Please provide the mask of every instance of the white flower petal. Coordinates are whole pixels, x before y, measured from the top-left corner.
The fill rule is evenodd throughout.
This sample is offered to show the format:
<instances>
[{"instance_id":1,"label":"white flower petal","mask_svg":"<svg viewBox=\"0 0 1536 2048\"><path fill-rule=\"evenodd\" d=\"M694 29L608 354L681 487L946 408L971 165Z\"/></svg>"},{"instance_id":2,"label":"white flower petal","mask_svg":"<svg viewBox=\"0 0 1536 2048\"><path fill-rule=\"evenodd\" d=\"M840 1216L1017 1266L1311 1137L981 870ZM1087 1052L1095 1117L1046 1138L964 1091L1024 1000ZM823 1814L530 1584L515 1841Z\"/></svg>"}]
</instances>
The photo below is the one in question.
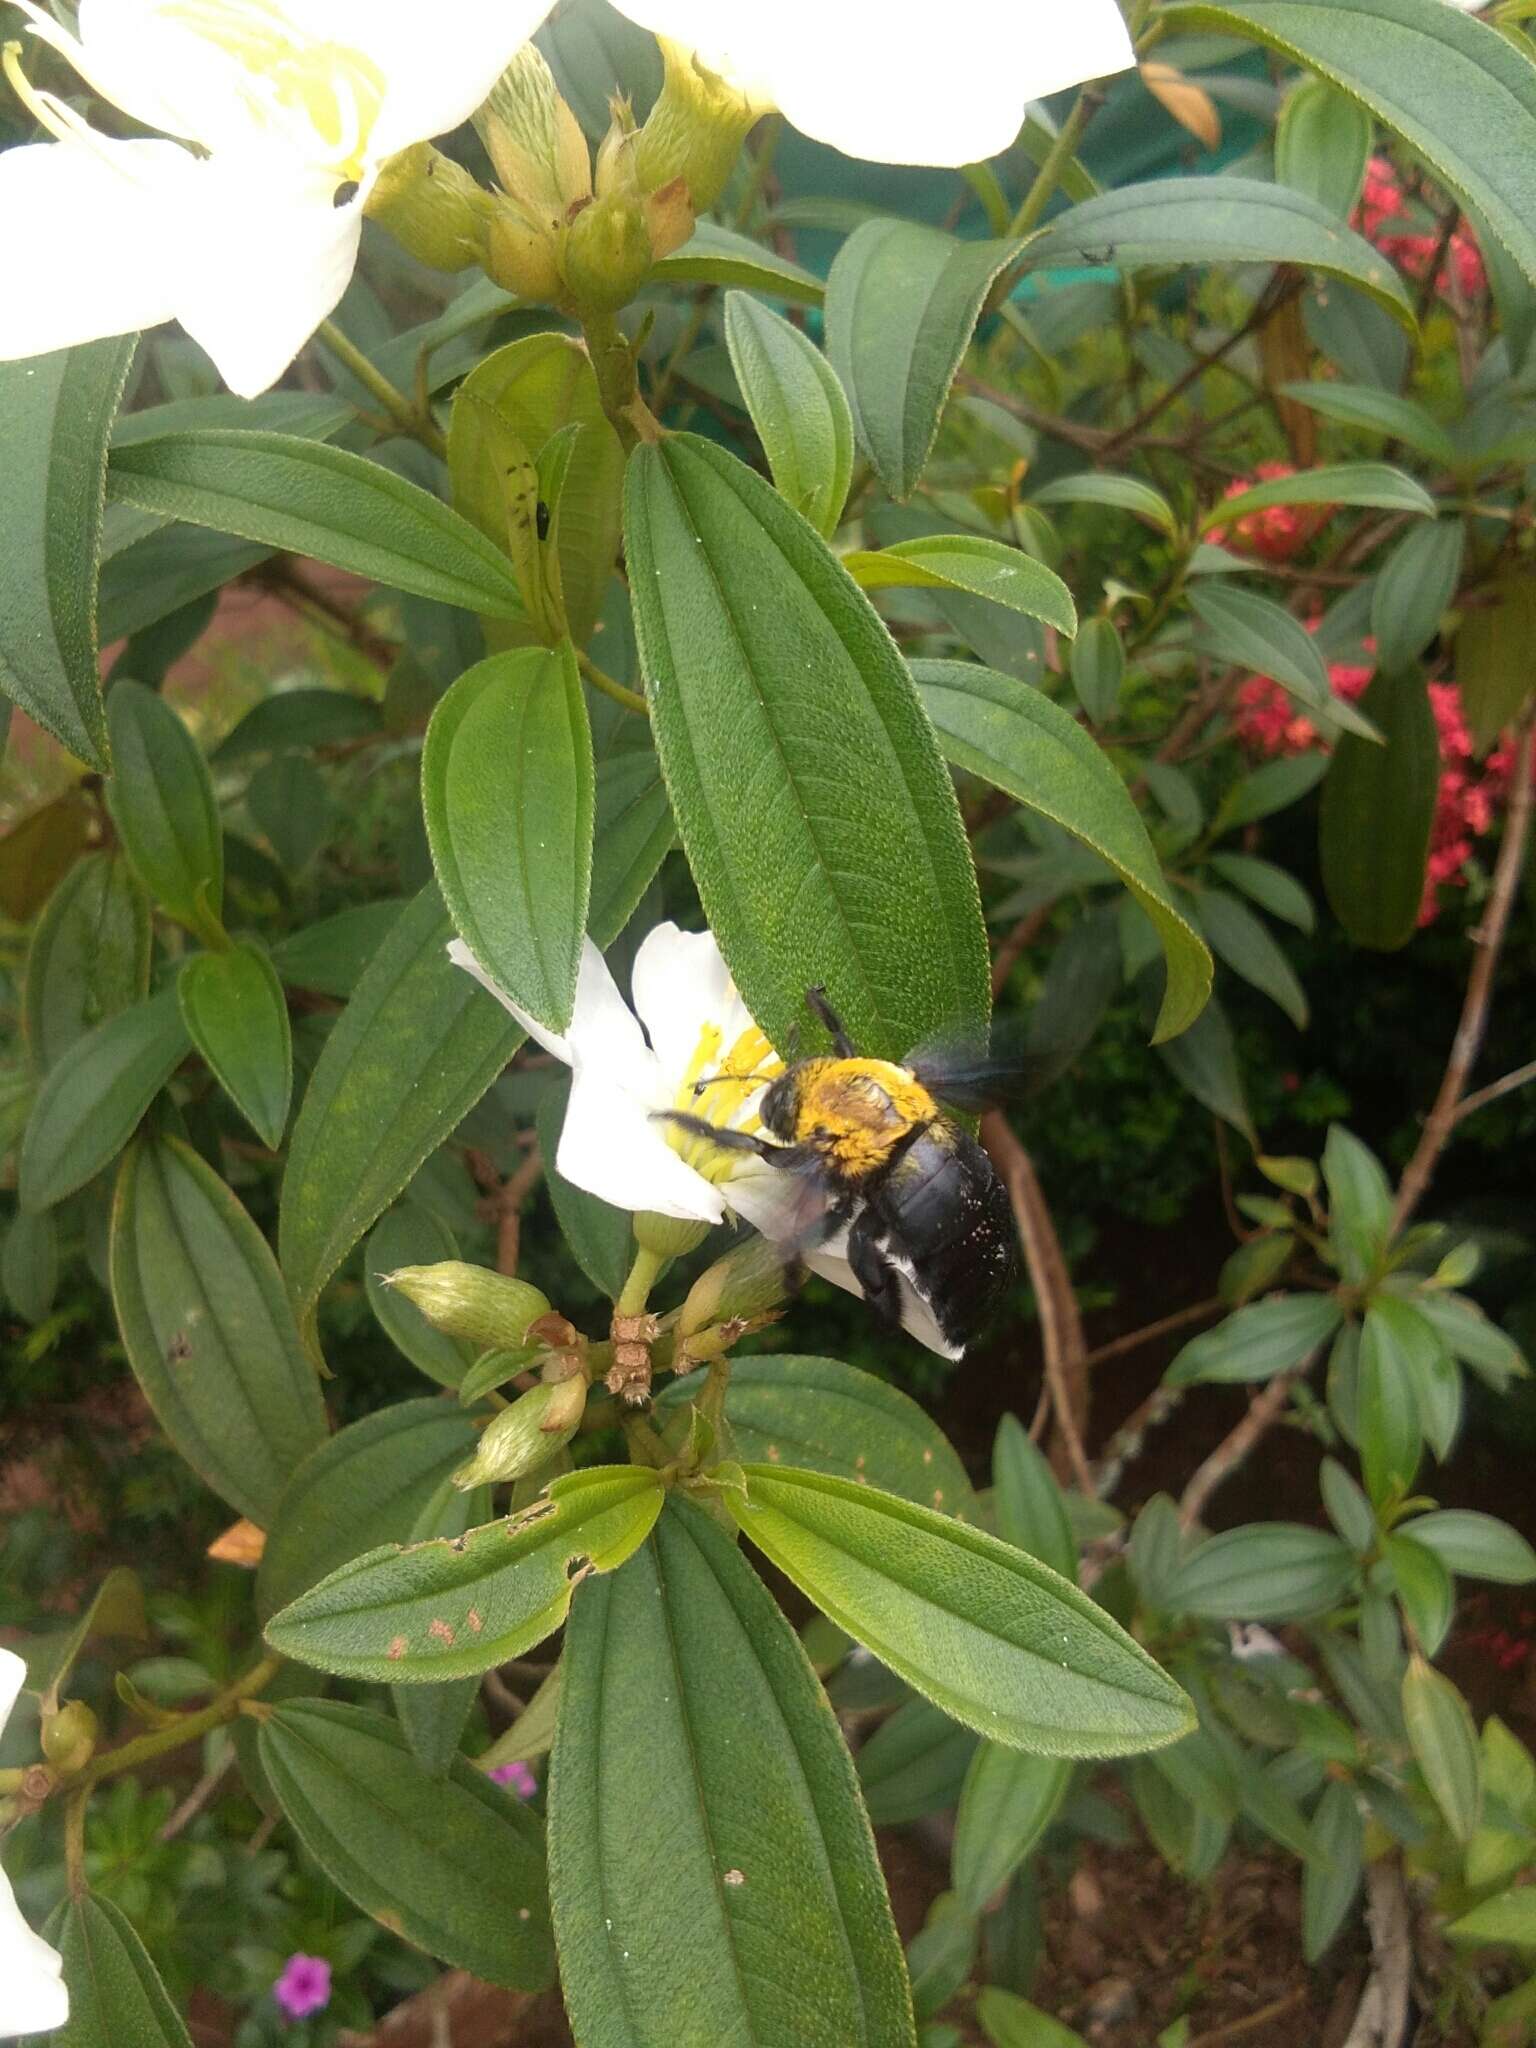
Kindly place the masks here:
<instances>
[{"instance_id":1,"label":"white flower petal","mask_svg":"<svg viewBox=\"0 0 1536 2048\"><path fill-rule=\"evenodd\" d=\"M458 126L482 104L502 72L548 14L553 0L436 0L426 15L416 0L335 0L333 36L363 51L385 76L387 88L383 109L368 146L375 161L415 142L439 136Z\"/></svg>"},{"instance_id":2,"label":"white flower petal","mask_svg":"<svg viewBox=\"0 0 1536 2048\"><path fill-rule=\"evenodd\" d=\"M648 1210L673 1218L713 1223L721 1220L724 1206L719 1193L669 1145L660 1125L652 1121L652 1108L614 1081L599 1064L577 1066L556 1159L557 1169L567 1180L623 1210Z\"/></svg>"},{"instance_id":3,"label":"white flower petal","mask_svg":"<svg viewBox=\"0 0 1536 2048\"><path fill-rule=\"evenodd\" d=\"M956 1347L943 1335L931 1311L905 1275L898 1275L902 1307L902 1326L907 1333L936 1354L952 1360L963 1356L963 1347ZM844 1226L822 1246L803 1255L803 1261L809 1269L863 1300L863 1290L847 1260L846 1252L848 1229Z\"/></svg>"},{"instance_id":4,"label":"white flower petal","mask_svg":"<svg viewBox=\"0 0 1536 2048\"><path fill-rule=\"evenodd\" d=\"M196 161L175 143L117 142L103 139L98 145L58 142L23 145L0 151L0 218L5 222L4 283L0 290L0 360L22 358L152 326L170 317L174 308L162 258L186 224L182 204L187 179L196 175Z\"/></svg>"},{"instance_id":5,"label":"white flower petal","mask_svg":"<svg viewBox=\"0 0 1536 2048\"><path fill-rule=\"evenodd\" d=\"M4 1732L25 1679L26 1668L24 1660L18 1654L6 1649L0 1649L0 1736Z\"/></svg>"},{"instance_id":6,"label":"white flower petal","mask_svg":"<svg viewBox=\"0 0 1536 2048\"><path fill-rule=\"evenodd\" d=\"M80 0L78 38L72 36L34 0L14 0L28 15L35 35L59 51L100 96L115 104L144 125L204 143L210 123L216 128L240 117L234 93L239 71L228 55L166 15L162 0Z\"/></svg>"},{"instance_id":7,"label":"white flower petal","mask_svg":"<svg viewBox=\"0 0 1536 2048\"><path fill-rule=\"evenodd\" d=\"M702 1029L708 1023L721 1032L722 1054L754 1023L730 976L712 932L687 933L667 921L654 927L637 950L631 978L636 1010L646 1030L667 1084L674 1089L694 1057Z\"/></svg>"},{"instance_id":8,"label":"white flower petal","mask_svg":"<svg viewBox=\"0 0 1536 2048\"><path fill-rule=\"evenodd\" d=\"M22 1916L9 1881L0 1870L0 2038L51 2031L66 2024L69 2014L69 1996L62 1979L62 1960L56 1951L30 1928Z\"/></svg>"},{"instance_id":9,"label":"white flower petal","mask_svg":"<svg viewBox=\"0 0 1536 2048\"><path fill-rule=\"evenodd\" d=\"M198 167L199 228L175 252L175 311L184 328L211 356L230 390L254 398L276 381L344 293L355 265L366 188L341 207L333 203L336 186L327 172L306 170L273 150L245 155L221 154Z\"/></svg>"},{"instance_id":10,"label":"white flower petal","mask_svg":"<svg viewBox=\"0 0 1536 2048\"><path fill-rule=\"evenodd\" d=\"M568 1066L573 1065L573 1054L568 1038L551 1032L507 996L480 963L466 942L458 937L448 944L447 951L451 962L465 971L514 1016L541 1046ZM588 969L584 952L581 972L585 974Z\"/></svg>"}]
</instances>

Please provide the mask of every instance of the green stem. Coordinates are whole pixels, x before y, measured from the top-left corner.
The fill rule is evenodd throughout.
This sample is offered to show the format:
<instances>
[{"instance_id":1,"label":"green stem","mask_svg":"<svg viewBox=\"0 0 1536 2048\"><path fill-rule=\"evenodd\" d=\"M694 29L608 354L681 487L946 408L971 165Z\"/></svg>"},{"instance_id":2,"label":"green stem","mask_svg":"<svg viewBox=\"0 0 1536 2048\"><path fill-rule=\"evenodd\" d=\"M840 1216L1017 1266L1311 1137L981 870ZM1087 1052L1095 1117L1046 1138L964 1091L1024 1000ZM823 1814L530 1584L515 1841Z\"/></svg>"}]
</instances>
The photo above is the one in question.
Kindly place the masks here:
<instances>
[{"instance_id":1,"label":"green stem","mask_svg":"<svg viewBox=\"0 0 1536 2048\"><path fill-rule=\"evenodd\" d=\"M65 1805L64 1844L67 1884L70 1897L78 1902L88 1890L85 1865L85 1817L89 1794L86 1786L71 1790Z\"/></svg>"},{"instance_id":2,"label":"green stem","mask_svg":"<svg viewBox=\"0 0 1536 2048\"><path fill-rule=\"evenodd\" d=\"M581 672L596 689L629 711L642 716L649 716L648 704L644 696L629 689L607 674L583 651L577 650L577 661Z\"/></svg>"},{"instance_id":3,"label":"green stem","mask_svg":"<svg viewBox=\"0 0 1536 2048\"><path fill-rule=\"evenodd\" d=\"M103 1780L137 1768L194 1741L237 1716L242 1701L264 1690L286 1660L271 1652L218 1695L208 1706L181 1718L171 1727L155 1730L96 1757L75 1782L74 1794L82 1797Z\"/></svg>"},{"instance_id":4,"label":"green stem","mask_svg":"<svg viewBox=\"0 0 1536 2048\"><path fill-rule=\"evenodd\" d=\"M615 1316L640 1315L645 1310L651 1289L666 1262L666 1257L637 1246L634 1261L615 1307Z\"/></svg>"},{"instance_id":5,"label":"green stem","mask_svg":"<svg viewBox=\"0 0 1536 2048\"><path fill-rule=\"evenodd\" d=\"M417 440L433 454L446 459L446 441L425 407L420 406L393 384L362 351L358 349L333 321L325 320L317 331L322 342L367 390L397 427Z\"/></svg>"},{"instance_id":6,"label":"green stem","mask_svg":"<svg viewBox=\"0 0 1536 2048\"><path fill-rule=\"evenodd\" d=\"M635 352L612 312L587 309L580 314L583 333L605 411L628 453L641 441L653 442L660 438L661 428L639 393Z\"/></svg>"},{"instance_id":7,"label":"green stem","mask_svg":"<svg viewBox=\"0 0 1536 2048\"><path fill-rule=\"evenodd\" d=\"M1057 134L1007 229L1007 238L1016 239L1030 233L1038 223L1067 165L1074 153L1090 118L1102 100L1102 94L1094 87L1084 87L1079 93L1071 112Z\"/></svg>"}]
</instances>

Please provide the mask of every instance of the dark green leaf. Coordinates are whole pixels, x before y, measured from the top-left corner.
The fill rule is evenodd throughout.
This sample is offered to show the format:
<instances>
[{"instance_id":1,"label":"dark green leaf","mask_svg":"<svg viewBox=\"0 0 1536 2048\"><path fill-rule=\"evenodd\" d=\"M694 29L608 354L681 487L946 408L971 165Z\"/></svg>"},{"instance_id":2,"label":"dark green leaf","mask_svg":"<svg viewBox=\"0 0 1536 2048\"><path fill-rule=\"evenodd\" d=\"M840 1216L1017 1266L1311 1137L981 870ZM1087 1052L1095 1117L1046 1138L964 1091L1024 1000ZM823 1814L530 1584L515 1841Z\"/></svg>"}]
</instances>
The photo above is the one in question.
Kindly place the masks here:
<instances>
[{"instance_id":1,"label":"dark green leaf","mask_svg":"<svg viewBox=\"0 0 1536 2048\"><path fill-rule=\"evenodd\" d=\"M1438 787L1440 762L1437 732L1423 675L1417 668L1375 677L1360 700L1360 708L1381 734L1385 744L1371 743L1348 731L1341 735L1322 790L1318 851L1325 891L1336 916L1355 944L1387 952L1403 946L1414 933L1424 891L1426 863Z\"/></svg>"},{"instance_id":2,"label":"dark green leaf","mask_svg":"<svg viewBox=\"0 0 1536 2048\"><path fill-rule=\"evenodd\" d=\"M1218 999L1211 999L1190 1027L1157 1045L1158 1053L1180 1084L1201 1104L1252 1141L1254 1136L1230 1023Z\"/></svg>"},{"instance_id":3,"label":"dark green leaf","mask_svg":"<svg viewBox=\"0 0 1536 2048\"><path fill-rule=\"evenodd\" d=\"M335 808L327 782L308 756L285 752L261 764L247 785L245 799L248 812L285 870L292 875L302 870L331 836L335 822Z\"/></svg>"},{"instance_id":4,"label":"dark green leaf","mask_svg":"<svg viewBox=\"0 0 1536 2048\"><path fill-rule=\"evenodd\" d=\"M1434 517L1435 501L1418 481L1391 465L1361 461L1334 465L1324 465L1267 480L1217 502L1202 519L1202 531L1230 524L1247 515L1272 506L1303 504L1367 506Z\"/></svg>"},{"instance_id":5,"label":"dark green leaf","mask_svg":"<svg viewBox=\"0 0 1536 2048\"><path fill-rule=\"evenodd\" d=\"M1215 1328L1190 1341L1181 1350L1165 1374L1168 1385L1187 1385L1202 1381L1239 1382L1263 1380L1294 1367L1327 1342L1342 1318L1338 1303L1330 1294L1286 1294L1242 1308Z\"/></svg>"},{"instance_id":6,"label":"dark green leaf","mask_svg":"<svg viewBox=\"0 0 1536 2048\"><path fill-rule=\"evenodd\" d=\"M1381 670L1391 673L1413 664L1439 630L1441 617L1455 595L1463 555L1464 527L1459 519L1450 517L1410 530L1397 542L1374 580L1371 609L1371 630L1376 642L1376 657Z\"/></svg>"},{"instance_id":7,"label":"dark green leaf","mask_svg":"<svg viewBox=\"0 0 1536 2048\"><path fill-rule=\"evenodd\" d=\"M853 424L843 389L825 356L792 324L745 293L732 292L725 301L725 333L731 361L778 490L825 538L839 525L853 466Z\"/></svg>"},{"instance_id":8,"label":"dark green leaf","mask_svg":"<svg viewBox=\"0 0 1536 2048\"><path fill-rule=\"evenodd\" d=\"M1370 728L1349 702L1333 693L1324 661L1314 639L1293 615L1272 600L1230 583L1205 581L1192 588L1188 600L1201 622L1200 645L1218 658L1273 678L1290 691L1325 728L1340 727L1364 735Z\"/></svg>"},{"instance_id":9,"label":"dark green leaf","mask_svg":"<svg viewBox=\"0 0 1536 2048\"><path fill-rule=\"evenodd\" d=\"M195 932L216 928L222 907L223 877L222 833L210 775L201 751L181 718L156 693L126 678L113 686L108 702L114 769L108 792L113 818L137 877L162 909Z\"/></svg>"},{"instance_id":10,"label":"dark green leaf","mask_svg":"<svg viewBox=\"0 0 1536 2048\"><path fill-rule=\"evenodd\" d=\"M700 220L690 241L652 266L650 281L705 283L756 291L797 303L819 305L824 292L821 280L800 266L714 221Z\"/></svg>"},{"instance_id":11,"label":"dark green leaf","mask_svg":"<svg viewBox=\"0 0 1536 2048\"><path fill-rule=\"evenodd\" d=\"M192 2048L190 2036L153 1963L127 1918L110 1899L89 1893L66 1902L48 1928L49 1938L58 1946L70 1999L69 2020L61 2030L31 2038L56 2048Z\"/></svg>"},{"instance_id":12,"label":"dark green leaf","mask_svg":"<svg viewBox=\"0 0 1536 2048\"><path fill-rule=\"evenodd\" d=\"M365 968L405 906L399 899L381 899L340 912L279 940L273 948L273 961L286 983L341 998L350 997Z\"/></svg>"},{"instance_id":13,"label":"dark green leaf","mask_svg":"<svg viewBox=\"0 0 1536 2048\"><path fill-rule=\"evenodd\" d=\"M977 2016L993 2048L1088 2048L1082 2035L1023 1998L990 1984L982 1992L977 2004Z\"/></svg>"},{"instance_id":14,"label":"dark green leaf","mask_svg":"<svg viewBox=\"0 0 1536 2048\"><path fill-rule=\"evenodd\" d=\"M1452 1572L1509 1584L1524 1584L1536 1579L1536 1549L1516 1530L1491 1515L1471 1510L1436 1510L1402 1525L1406 1533L1435 1553Z\"/></svg>"},{"instance_id":15,"label":"dark green leaf","mask_svg":"<svg viewBox=\"0 0 1536 2048\"><path fill-rule=\"evenodd\" d=\"M1328 419L1397 440L1449 468L1455 460L1453 447L1447 431L1415 401L1369 385L1350 385L1331 380L1287 384L1281 387L1281 395L1299 402Z\"/></svg>"},{"instance_id":16,"label":"dark green leaf","mask_svg":"<svg viewBox=\"0 0 1536 2048\"><path fill-rule=\"evenodd\" d=\"M28 1047L36 1070L43 1075L89 1030L143 998L148 986L151 934L150 909L125 860L109 852L88 854L73 865L46 904L28 947L23 1013Z\"/></svg>"},{"instance_id":17,"label":"dark green leaf","mask_svg":"<svg viewBox=\"0 0 1536 2048\"><path fill-rule=\"evenodd\" d=\"M1413 1632L1413 1638L1426 1656L1437 1656L1449 1631L1455 1604L1454 1582L1447 1567L1436 1554L1406 1534L1392 1533L1383 1540L1383 1557L1391 1569L1403 1615Z\"/></svg>"},{"instance_id":18,"label":"dark green leaf","mask_svg":"<svg viewBox=\"0 0 1536 2048\"><path fill-rule=\"evenodd\" d=\"M673 1497L651 1538L619 1575L595 1583L577 1600L568 1629L550 1789L551 1880L563 1986L574 2029L589 2048L645 2048L667 2040L779 2040L805 2048L899 2048L914 2041L906 1973L848 1752L798 1641L741 1553L700 1510ZM650 1760L643 1774L628 1768L637 1753Z\"/></svg>"},{"instance_id":19,"label":"dark green leaf","mask_svg":"<svg viewBox=\"0 0 1536 2048\"><path fill-rule=\"evenodd\" d=\"M1376 1156L1341 1124L1330 1125L1321 1165L1328 1193L1330 1238L1345 1280L1358 1283L1375 1271L1382 1260L1391 1237L1394 1193Z\"/></svg>"},{"instance_id":20,"label":"dark green leaf","mask_svg":"<svg viewBox=\"0 0 1536 2048\"><path fill-rule=\"evenodd\" d=\"M858 1750L857 1767L868 1811L876 1826L899 1826L955 1805L979 1738L925 1699L908 1699ZM878 1670L867 1651L855 1652Z\"/></svg>"},{"instance_id":21,"label":"dark green leaf","mask_svg":"<svg viewBox=\"0 0 1536 2048\"><path fill-rule=\"evenodd\" d=\"M1234 896L1207 887L1198 897L1199 922L1216 956L1243 979L1269 996L1299 1029L1306 1029L1309 1013L1305 993L1288 959L1264 924Z\"/></svg>"},{"instance_id":22,"label":"dark green leaf","mask_svg":"<svg viewBox=\"0 0 1536 2048\"><path fill-rule=\"evenodd\" d=\"M198 1154L175 1138L147 1139L126 1156L118 1177L113 1212L111 1251L112 1292L123 1340L136 1376L164 1431L200 1477L241 1513L267 1528L288 1475L325 1435L326 1420L317 1380L304 1354L275 1263L263 1237L231 1191Z\"/></svg>"},{"instance_id":23,"label":"dark green leaf","mask_svg":"<svg viewBox=\"0 0 1536 2048\"><path fill-rule=\"evenodd\" d=\"M1329 766L1327 757L1315 752L1267 762L1233 786L1222 803L1213 829L1227 829L1262 819L1294 804L1320 781Z\"/></svg>"},{"instance_id":24,"label":"dark green leaf","mask_svg":"<svg viewBox=\"0 0 1536 2048\"><path fill-rule=\"evenodd\" d=\"M19 1193L24 1207L47 1208L85 1185L122 1150L150 1103L191 1048L173 988L120 1012L78 1039L48 1072L35 1100L22 1141L19 1169Z\"/></svg>"},{"instance_id":25,"label":"dark green leaf","mask_svg":"<svg viewBox=\"0 0 1536 2048\"><path fill-rule=\"evenodd\" d=\"M952 1858L953 1885L963 1909L978 1916L1034 1849L1059 1808L1072 1776L1072 1764L1066 1759L1030 1755L990 1742L982 1742L973 1757L959 1799Z\"/></svg>"},{"instance_id":26,"label":"dark green leaf","mask_svg":"<svg viewBox=\"0 0 1536 2048\"><path fill-rule=\"evenodd\" d=\"M1210 857L1209 866L1224 879L1270 913L1309 933L1315 926L1315 911L1306 890L1285 870L1268 861L1244 854L1216 853Z\"/></svg>"},{"instance_id":27,"label":"dark green leaf","mask_svg":"<svg viewBox=\"0 0 1536 2048\"><path fill-rule=\"evenodd\" d=\"M222 952L199 953L186 961L178 977L177 991L183 1019L194 1046L265 1145L274 1150L280 1145L288 1114L293 1074L289 1019L283 988L269 955L259 942L247 939Z\"/></svg>"},{"instance_id":28,"label":"dark green leaf","mask_svg":"<svg viewBox=\"0 0 1536 2048\"><path fill-rule=\"evenodd\" d=\"M1350 219L1358 199L1374 138L1373 124L1367 110L1320 80L1302 80L1287 92L1275 130L1275 172L1280 181L1317 201L1342 221Z\"/></svg>"},{"instance_id":29,"label":"dark green leaf","mask_svg":"<svg viewBox=\"0 0 1536 2048\"><path fill-rule=\"evenodd\" d=\"M1363 1874L1363 1824L1354 1787L1347 1781L1331 1780L1325 1787L1311 1822L1314 1846L1303 1870L1303 1941L1307 1962L1315 1964L1335 1939L1358 1892Z\"/></svg>"},{"instance_id":30,"label":"dark green leaf","mask_svg":"<svg viewBox=\"0 0 1536 2048\"><path fill-rule=\"evenodd\" d=\"M1269 1621L1292 1620L1328 1610L1342 1599L1356 1576L1356 1561L1346 1546L1328 1532L1292 1524L1255 1522L1210 1538L1182 1562L1167 1589L1167 1606L1175 1612L1215 1620Z\"/></svg>"},{"instance_id":31,"label":"dark green leaf","mask_svg":"<svg viewBox=\"0 0 1536 2048\"><path fill-rule=\"evenodd\" d=\"M0 1290L22 1321L32 1326L45 1319L56 1297L60 1269L58 1221L54 1210L20 1211L10 1221L0 1254Z\"/></svg>"},{"instance_id":32,"label":"dark green leaf","mask_svg":"<svg viewBox=\"0 0 1536 2048\"><path fill-rule=\"evenodd\" d=\"M1518 716L1532 688L1531 649L1536 643L1536 581L1516 570L1498 577L1464 606L1453 653L1463 709L1478 746L1488 746Z\"/></svg>"},{"instance_id":33,"label":"dark green leaf","mask_svg":"<svg viewBox=\"0 0 1536 2048\"><path fill-rule=\"evenodd\" d=\"M1071 652L1071 679L1079 702L1094 724L1102 726L1112 718L1117 705L1125 673L1125 650L1118 629L1110 618L1095 617L1084 621L1078 633Z\"/></svg>"},{"instance_id":34,"label":"dark green leaf","mask_svg":"<svg viewBox=\"0 0 1536 2048\"><path fill-rule=\"evenodd\" d=\"M1341 1538L1358 1554L1367 1554L1375 1546L1377 1530L1375 1515L1367 1498L1343 1466L1331 1457L1324 1457L1318 1477L1324 1505Z\"/></svg>"},{"instance_id":35,"label":"dark green leaf","mask_svg":"<svg viewBox=\"0 0 1536 2048\"><path fill-rule=\"evenodd\" d=\"M337 689L303 687L278 692L261 700L248 711L213 751L212 759L221 765L256 754L292 748L317 748L369 737L380 731L379 706L365 698Z\"/></svg>"},{"instance_id":36,"label":"dark green leaf","mask_svg":"<svg viewBox=\"0 0 1536 2048\"><path fill-rule=\"evenodd\" d=\"M676 828L654 748L647 744L608 755L597 763L595 787L595 823L588 925L592 932L606 934L609 941L624 929L676 838Z\"/></svg>"},{"instance_id":37,"label":"dark green leaf","mask_svg":"<svg viewBox=\"0 0 1536 2048\"><path fill-rule=\"evenodd\" d=\"M999 1536L1070 1580L1077 1580L1078 1548L1060 1491L1049 1465L1016 1416L1006 1413L999 1422L992 1455L995 1525Z\"/></svg>"},{"instance_id":38,"label":"dark green leaf","mask_svg":"<svg viewBox=\"0 0 1536 2048\"><path fill-rule=\"evenodd\" d=\"M1520 1349L1506 1333L1493 1324L1476 1304L1461 1296L1426 1289L1414 1296L1415 1306L1431 1322L1452 1353L1484 1378L1496 1391L1503 1392L1513 1378L1526 1374L1529 1369Z\"/></svg>"}]
</instances>

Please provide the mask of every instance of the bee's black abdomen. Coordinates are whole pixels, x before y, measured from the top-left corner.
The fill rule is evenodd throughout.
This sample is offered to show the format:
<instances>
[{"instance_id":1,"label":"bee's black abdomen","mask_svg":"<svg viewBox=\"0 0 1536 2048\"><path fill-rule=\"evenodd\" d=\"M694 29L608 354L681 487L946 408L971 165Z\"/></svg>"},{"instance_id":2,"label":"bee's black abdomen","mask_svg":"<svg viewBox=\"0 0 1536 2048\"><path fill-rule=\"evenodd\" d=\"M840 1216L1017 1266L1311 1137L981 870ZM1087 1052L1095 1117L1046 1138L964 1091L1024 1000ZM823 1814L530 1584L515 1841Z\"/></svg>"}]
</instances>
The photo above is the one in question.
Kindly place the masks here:
<instances>
[{"instance_id":1,"label":"bee's black abdomen","mask_svg":"<svg viewBox=\"0 0 1536 2048\"><path fill-rule=\"evenodd\" d=\"M1012 1286L1016 1272L1016 1238L1008 1197L983 1149L965 1131L947 1121L925 1129L905 1148L870 1199L892 1254L929 1307L943 1335L962 1351L991 1315Z\"/></svg>"}]
</instances>

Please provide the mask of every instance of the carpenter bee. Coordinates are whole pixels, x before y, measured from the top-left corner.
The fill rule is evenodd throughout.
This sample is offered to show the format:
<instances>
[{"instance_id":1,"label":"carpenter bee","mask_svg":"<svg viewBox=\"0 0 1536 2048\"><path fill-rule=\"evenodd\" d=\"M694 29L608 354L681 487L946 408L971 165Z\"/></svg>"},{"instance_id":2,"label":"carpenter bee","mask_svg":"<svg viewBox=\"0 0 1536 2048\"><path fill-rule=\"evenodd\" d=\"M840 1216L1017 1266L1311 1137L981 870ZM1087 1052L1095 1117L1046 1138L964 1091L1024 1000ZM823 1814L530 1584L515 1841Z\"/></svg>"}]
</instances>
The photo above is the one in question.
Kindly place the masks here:
<instances>
[{"instance_id":1,"label":"carpenter bee","mask_svg":"<svg viewBox=\"0 0 1536 2048\"><path fill-rule=\"evenodd\" d=\"M667 1111L667 1118L719 1146L751 1152L774 1167L804 1177L809 1218L799 1247L828 1246L846 1229L845 1255L871 1309L894 1328L902 1325L904 1281L926 1308L950 1357L960 1357L1015 1281L1015 1235L1009 1199L984 1149L939 1103L970 1109L996 1097L1008 1066L949 1046L915 1051L905 1065L860 1055L819 987L807 991L807 1007L832 1036L832 1053L793 1060L765 1090L757 1114L771 1139Z\"/></svg>"}]
</instances>

